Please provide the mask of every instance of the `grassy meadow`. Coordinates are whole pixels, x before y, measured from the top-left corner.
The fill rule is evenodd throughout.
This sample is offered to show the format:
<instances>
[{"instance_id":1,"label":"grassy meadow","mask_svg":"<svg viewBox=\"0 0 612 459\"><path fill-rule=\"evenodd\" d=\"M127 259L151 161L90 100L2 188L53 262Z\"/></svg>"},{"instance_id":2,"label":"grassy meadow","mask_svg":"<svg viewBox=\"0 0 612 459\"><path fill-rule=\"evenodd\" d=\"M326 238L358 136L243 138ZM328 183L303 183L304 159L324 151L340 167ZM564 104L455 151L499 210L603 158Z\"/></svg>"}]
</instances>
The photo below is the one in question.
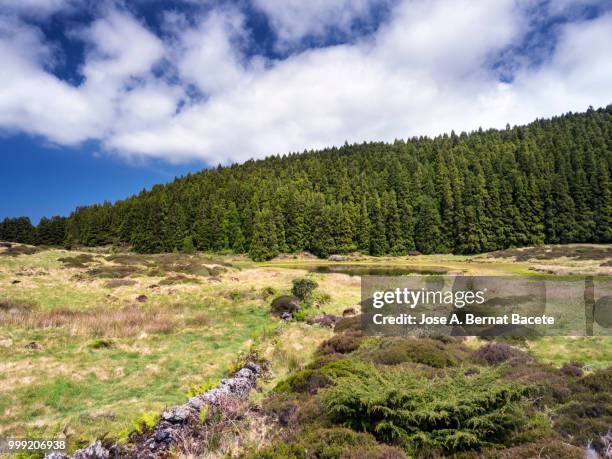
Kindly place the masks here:
<instances>
[{"instance_id":1,"label":"grassy meadow","mask_svg":"<svg viewBox=\"0 0 612 459\"><path fill-rule=\"evenodd\" d=\"M189 395L227 375L239 355L256 346L271 363L271 373L254 398L261 397L283 377L307 364L318 344L333 335L330 329L299 322L284 322L269 315L270 301L277 295L290 292L292 279L305 275L317 280L321 302L315 301L316 312L339 314L346 308L357 307L360 297L360 277L337 273L328 274L308 272L311 266L353 264L400 266L439 266L454 272L487 275L550 275L554 273L609 274L611 257L609 246L577 246L558 251L512 252L473 256L440 255L387 258L353 257L337 263L296 256L256 264L240 257L183 254L145 255L99 251L79 251L0 248L0 436L49 437L66 434L80 446L104 434L119 438L131 428L133 421L148 413L152 416L168 406L184 402ZM559 366L576 359L595 369L612 365L612 339L608 337L578 338L549 337L527 342L529 351L541 360ZM467 345L475 348L480 344L478 339L467 339Z\"/></svg>"}]
</instances>

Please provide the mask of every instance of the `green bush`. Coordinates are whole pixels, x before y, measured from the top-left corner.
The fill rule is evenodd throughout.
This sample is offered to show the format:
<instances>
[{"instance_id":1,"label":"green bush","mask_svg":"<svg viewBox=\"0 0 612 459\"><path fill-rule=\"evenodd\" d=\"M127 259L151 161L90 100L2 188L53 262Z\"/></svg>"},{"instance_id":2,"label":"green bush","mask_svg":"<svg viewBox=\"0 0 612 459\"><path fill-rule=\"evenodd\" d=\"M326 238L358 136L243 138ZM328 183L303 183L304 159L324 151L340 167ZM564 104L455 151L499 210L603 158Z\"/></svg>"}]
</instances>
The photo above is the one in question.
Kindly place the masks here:
<instances>
[{"instance_id":1,"label":"green bush","mask_svg":"<svg viewBox=\"0 0 612 459\"><path fill-rule=\"evenodd\" d=\"M338 359L331 360L317 368L308 368L294 373L284 380L278 383L274 390L277 392L291 392L315 394L320 389L332 385L336 379L356 373L360 373L363 364L357 362L350 359Z\"/></svg>"},{"instance_id":2,"label":"green bush","mask_svg":"<svg viewBox=\"0 0 612 459\"><path fill-rule=\"evenodd\" d=\"M374 363L386 365L396 365L408 362L412 362L430 366L436 368L444 368L457 365L460 361L466 352L461 344L446 344L441 341L427 338L384 338L376 345L367 349L359 355L362 359L371 361Z\"/></svg>"},{"instance_id":3,"label":"green bush","mask_svg":"<svg viewBox=\"0 0 612 459\"><path fill-rule=\"evenodd\" d=\"M292 294L300 300L306 302L310 301L312 299L312 295L314 291L318 286L317 282L311 279L307 278L297 278L292 281L293 286L292 289Z\"/></svg>"},{"instance_id":4,"label":"green bush","mask_svg":"<svg viewBox=\"0 0 612 459\"><path fill-rule=\"evenodd\" d=\"M188 254L192 254L195 252L195 248L192 237L191 236L187 236L183 239L182 244L182 252Z\"/></svg>"},{"instance_id":5,"label":"green bush","mask_svg":"<svg viewBox=\"0 0 612 459\"><path fill-rule=\"evenodd\" d=\"M525 386L500 380L499 370L485 369L477 375L468 378L460 372L440 379L429 380L397 367L377 368L370 364L349 375L336 380L336 384L321 391L320 396L332 421L354 429L370 432L379 440L389 443L403 443L407 449L448 452L502 446L508 444L514 431L526 424L523 397L528 392Z\"/></svg>"}]
</instances>

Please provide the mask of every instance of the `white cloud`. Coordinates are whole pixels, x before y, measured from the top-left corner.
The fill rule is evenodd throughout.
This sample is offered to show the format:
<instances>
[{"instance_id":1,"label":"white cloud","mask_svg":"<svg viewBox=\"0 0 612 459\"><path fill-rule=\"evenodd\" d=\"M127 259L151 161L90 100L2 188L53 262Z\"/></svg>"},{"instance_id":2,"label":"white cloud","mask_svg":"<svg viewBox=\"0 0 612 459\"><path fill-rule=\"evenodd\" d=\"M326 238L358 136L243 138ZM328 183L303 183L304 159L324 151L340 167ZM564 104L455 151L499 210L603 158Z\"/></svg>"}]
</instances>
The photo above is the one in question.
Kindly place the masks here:
<instances>
[{"instance_id":1,"label":"white cloud","mask_svg":"<svg viewBox=\"0 0 612 459\"><path fill-rule=\"evenodd\" d=\"M349 32L355 20L366 17L373 8L384 8L391 2L387 0L382 1L368 0L254 0L254 5L266 14L279 39L280 46L285 47L295 43L309 35L317 37L325 34L329 28L333 27L344 32Z\"/></svg>"},{"instance_id":2,"label":"white cloud","mask_svg":"<svg viewBox=\"0 0 612 459\"><path fill-rule=\"evenodd\" d=\"M21 14L31 16L40 16L49 15L75 5L79 0L0 0L0 10L6 13Z\"/></svg>"},{"instance_id":3,"label":"white cloud","mask_svg":"<svg viewBox=\"0 0 612 459\"><path fill-rule=\"evenodd\" d=\"M493 56L517 42L528 32L526 9L513 0L477 3L470 0L403 0L394 7L389 20L374 34L344 45L307 50L273 62L260 57L247 58L243 50L252 38L244 29L244 18L237 10L217 9L190 24L176 15L169 22L172 33L163 42L127 13L110 10L79 36L89 44L83 69L84 81L78 88L60 80L46 70L53 54L34 27L0 20L0 78L0 126L42 135L58 143L73 143L89 139L99 139L107 149L123 155L153 156L175 161L198 157L214 164L345 143L402 138L418 135L492 127L528 122L535 118L612 102L612 49L604 44L612 42L612 15L561 26L553 55L538 68L519 67L512 82L502 83L488 65ZM154 69L163 59L173 78L163 79ZM187 95L189 85L196 85L206 96L202 99L190 99ZM328 15L328 2L319 4L321 11L305 14L305 19ZM314 26L297 32L286 40L294 40L319 30ZM348 21L339 16L337 25Z\"/></svg>"},{"instance_id":4,"label":"white cloud","mask_svg":"<svg viewBox=\"0 0 612 459\"><path fill-rule=\"evenodd\" d=\"M231 89L244 77L244 69L241 62L242 56L236 46L246 38L243 26L244 17L236 10L222 11L213 10L208 16L198 23L197 27L189 27L185 30L174 32L179 34L179 38L175 56L179 72L185 81L196 84L201 91L209 94Z\"/></svg>"}]
</instances>

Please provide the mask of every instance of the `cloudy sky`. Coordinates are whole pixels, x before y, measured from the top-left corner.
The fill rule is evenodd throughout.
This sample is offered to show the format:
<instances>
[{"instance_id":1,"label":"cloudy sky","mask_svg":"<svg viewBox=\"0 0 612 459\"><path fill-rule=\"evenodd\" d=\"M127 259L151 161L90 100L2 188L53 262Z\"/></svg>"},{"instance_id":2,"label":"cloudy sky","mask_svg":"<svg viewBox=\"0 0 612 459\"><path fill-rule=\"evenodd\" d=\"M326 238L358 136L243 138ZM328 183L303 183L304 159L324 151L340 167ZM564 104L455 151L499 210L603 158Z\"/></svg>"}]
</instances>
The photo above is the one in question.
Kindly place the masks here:
<instances>
[{"instance_id":1,"label":"cloudy sky","mask_svg":"<svg viewBox=\"0 0 612 459\"><path fill-rule=\"evenodd\" d=\"M76 205L121 197L188 171L275 154L369 140L383 140L524 123L536 118L612 104L612 2L587 0L188 0L166 1L0 0L0 161L5 164L0 170L0 216L22 214L38 218L41 214L66 213Z\"/></svg>"}]
</instances>

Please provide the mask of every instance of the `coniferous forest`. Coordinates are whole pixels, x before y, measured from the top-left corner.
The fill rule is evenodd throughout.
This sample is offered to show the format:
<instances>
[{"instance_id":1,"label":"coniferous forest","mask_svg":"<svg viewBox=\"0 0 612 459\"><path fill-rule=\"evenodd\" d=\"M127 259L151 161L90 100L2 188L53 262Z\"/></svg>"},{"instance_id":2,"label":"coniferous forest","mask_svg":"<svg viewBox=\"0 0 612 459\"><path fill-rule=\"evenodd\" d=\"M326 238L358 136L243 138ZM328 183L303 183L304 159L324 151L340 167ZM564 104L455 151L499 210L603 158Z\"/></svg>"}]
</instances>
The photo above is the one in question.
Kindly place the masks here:
<instances>
[{"instance_id":1,"label":"coniferous forest","mask_svg":"<svg viewBox=\"0 0 612 459\"><path fill-rule=\"evenodd\" d=\"M373 142L268 158L191 174L113 204L107 203L77 208L69 217L43 218L35 228L26 217L6 219L0 224L0 240L51 245L129 245L136 251L146 253L193 250L247 252L254 260L265 260L283 252L309 251L319 256L358 250L373 255L403 255L415 250L424 253L475 253L519 246L579 242L612 242L612 191L609 178L612 165L612 104L606 108L537 121L525 126L495 130L398 140L391 144Z\"/></svg>"}]
</instances>

